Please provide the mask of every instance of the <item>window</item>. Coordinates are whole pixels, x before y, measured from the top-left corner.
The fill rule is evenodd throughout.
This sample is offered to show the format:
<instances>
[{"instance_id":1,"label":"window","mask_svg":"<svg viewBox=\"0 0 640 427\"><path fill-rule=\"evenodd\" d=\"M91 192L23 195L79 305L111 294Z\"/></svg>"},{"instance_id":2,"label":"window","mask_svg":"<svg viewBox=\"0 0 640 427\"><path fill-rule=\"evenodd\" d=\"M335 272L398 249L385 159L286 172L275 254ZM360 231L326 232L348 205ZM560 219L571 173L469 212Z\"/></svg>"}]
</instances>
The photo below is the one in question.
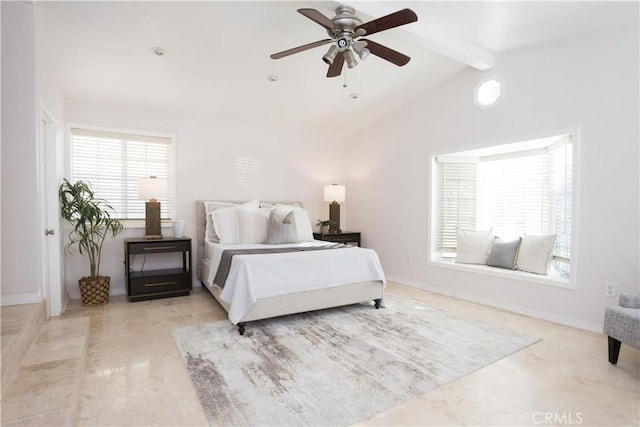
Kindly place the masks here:
<instances>
[{"instance_id":1,"label":"window","mask_svg":"<svg viewBox=\"0 0 640 427\"><path fill-rule=\"evenodd\" d=\"M557 234L551 271L568 278L571 253L572 208L573 188L573 152L572 135L559 135L552 137L442 155L434 158L435 193L432 216L434 223L435 238L433 245L438 259L454 258L456 251L456 229L481 230L493 229L495 235L507 240L515 239L524 234Z\"/></svg>"},{"instance_id":2,"label":"window","mask_svg":"<svg viewBox=\"0 0 640 427\"><path fill-rule=\"evenodd\" d=\"M174 167L173 158L173 138L147 135L142 135L75 128L71 128L71 158L70 175L72 181L82 180L90 184L97 196L104 199L114 208L119 219L145 219L145 201L138 198L138 180L143 177L154 176L168 180L167 198L158 199L161 203L161 217L166 220L171 219L173 208L172 184Z\"/></svg>"},{"instance_id":3,"label":"window","mask_svg":"<svg viewBox=\"0 0 640 427\"><path fill-rule=\"evenodd\" d=\"M503 84L494 78L482 80L476 87L474 93L474 99L475 103L479 108L484 109L495 106L502 97L503 95Z\"/></svg>"}]
</instances>

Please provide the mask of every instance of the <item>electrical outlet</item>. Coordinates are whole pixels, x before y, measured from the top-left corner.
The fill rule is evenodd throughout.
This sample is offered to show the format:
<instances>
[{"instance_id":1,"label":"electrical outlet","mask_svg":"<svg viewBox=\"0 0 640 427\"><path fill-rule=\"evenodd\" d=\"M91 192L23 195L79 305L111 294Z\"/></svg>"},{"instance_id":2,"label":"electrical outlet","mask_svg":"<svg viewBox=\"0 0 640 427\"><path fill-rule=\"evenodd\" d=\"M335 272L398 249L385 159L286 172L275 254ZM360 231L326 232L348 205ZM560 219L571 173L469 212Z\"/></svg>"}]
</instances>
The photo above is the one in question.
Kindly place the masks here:
<instances>
[{"instance_id":1,"label":"electrical outlet","mask_svg":"<svg viewBox=\"0 0 640 427\"><path fill-rule=\"evenodd\" d=\"M607 282L606 281L604 290L605 296L610 297L615 297L617 292L616 287L616 283L611 282Z\"/></svg>"}]
</instances>

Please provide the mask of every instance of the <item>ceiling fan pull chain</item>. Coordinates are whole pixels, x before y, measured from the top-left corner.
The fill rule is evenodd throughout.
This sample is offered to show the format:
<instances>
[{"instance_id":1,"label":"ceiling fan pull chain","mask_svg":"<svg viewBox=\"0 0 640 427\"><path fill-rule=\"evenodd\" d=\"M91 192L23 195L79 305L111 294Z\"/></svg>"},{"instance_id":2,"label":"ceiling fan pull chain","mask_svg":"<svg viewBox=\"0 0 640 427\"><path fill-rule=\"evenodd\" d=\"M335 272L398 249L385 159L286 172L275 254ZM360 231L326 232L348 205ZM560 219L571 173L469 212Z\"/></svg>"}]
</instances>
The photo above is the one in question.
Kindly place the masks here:
<instances>
[{"instance_id":1,"label":"ceiling fan pull chain","mask_svg":"<svg viewBox=\"0 0 640 427\"><path fill-rule=\"evenodd\" d=\"M347 69L345 69L344 72L344 77L343 88L347 88L348 87L347 80Z\"/></svg>"}]
</instances>

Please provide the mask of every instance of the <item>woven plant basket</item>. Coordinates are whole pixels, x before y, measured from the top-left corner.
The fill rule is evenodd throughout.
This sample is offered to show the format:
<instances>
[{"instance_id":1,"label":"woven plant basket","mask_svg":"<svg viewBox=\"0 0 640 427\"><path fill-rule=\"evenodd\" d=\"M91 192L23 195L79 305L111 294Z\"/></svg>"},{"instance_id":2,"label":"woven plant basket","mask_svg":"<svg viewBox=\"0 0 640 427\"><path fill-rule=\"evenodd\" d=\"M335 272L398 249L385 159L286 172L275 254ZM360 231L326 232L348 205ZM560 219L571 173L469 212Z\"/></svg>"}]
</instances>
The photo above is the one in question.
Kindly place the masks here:
<instances>
[{"instance_id":1,"label":"woven plant basket","mask_svg":"<svg viewBox=\"0 0 640 427\"><path fill-rule=\"evenodd\" d=\"M84 277L79 280L79 285L81 296L82 306L87 306L91 307L96 306L101 306L107 304L109 301L110 277L104 276L99 276L95 277Z\"/></svg>"}]
</instances>

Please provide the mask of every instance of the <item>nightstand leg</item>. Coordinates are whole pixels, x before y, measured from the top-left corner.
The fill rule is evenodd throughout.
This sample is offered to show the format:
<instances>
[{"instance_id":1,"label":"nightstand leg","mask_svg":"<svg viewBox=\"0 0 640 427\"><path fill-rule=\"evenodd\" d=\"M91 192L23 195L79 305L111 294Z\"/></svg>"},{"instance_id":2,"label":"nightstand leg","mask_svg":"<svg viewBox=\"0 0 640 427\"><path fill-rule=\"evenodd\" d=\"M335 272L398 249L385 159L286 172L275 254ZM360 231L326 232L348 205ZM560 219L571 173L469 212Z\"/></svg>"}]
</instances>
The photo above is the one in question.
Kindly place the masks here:
<instances>
[{"instance_id":1,"label":"nightstand leg","mask_svg":"<svg viewBox=\"0 0 640 427\"><path fill-rule=\"evenodd\" d=\"M374 300L375 304L375 308L378 309L381 307L381 299L376 299Z\"/></svg>"},{"instance_id":2,"label":"nightstand leg","mask_svg":"<svg viewBox=\"0 0 640 427\"><path fill-rule=\"evenodd\" d=\"M237 324L238 328L238 331L240 335L244 335L245 331L246 322L241 322Z\"/></svg>"}]
</instances>

